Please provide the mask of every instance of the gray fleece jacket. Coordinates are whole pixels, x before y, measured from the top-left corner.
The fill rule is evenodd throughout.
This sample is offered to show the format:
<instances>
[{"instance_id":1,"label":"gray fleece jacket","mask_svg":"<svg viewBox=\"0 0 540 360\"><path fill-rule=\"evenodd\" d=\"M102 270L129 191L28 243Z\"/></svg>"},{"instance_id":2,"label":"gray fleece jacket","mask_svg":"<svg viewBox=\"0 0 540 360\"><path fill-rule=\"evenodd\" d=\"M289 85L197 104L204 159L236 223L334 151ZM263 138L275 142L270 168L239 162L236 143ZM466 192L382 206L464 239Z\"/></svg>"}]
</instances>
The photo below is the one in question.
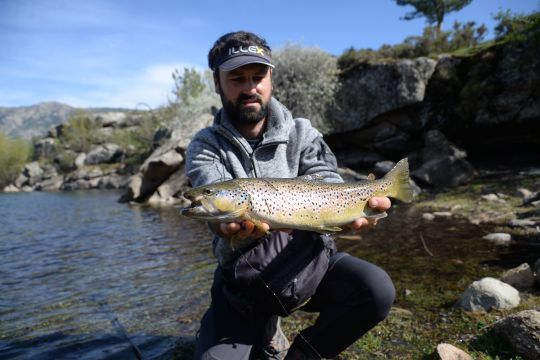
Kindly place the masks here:
<instances>
[{"instance_id":1,"label":"gray fleece jacket","mask_svg":"<svg viewBox=\"0 0 540 360\"><path fill-rule=\"evenodd\" d=\"M294 119L284 105L272 97L269 107L268 124L261 141L254 151L247 141L236 129L223 109L216 114L213 125L201 130L195 135L187 149L185 171L194 187L235 178L258 177L289 178L310 174L322 175L329 182L343 182L337 171L337 162L335 156L323 139L321 133L312 127L309 120L301 118ZM225 241L216 237L214 241L214 253L222 266L227 267L236 257Z\"/></svg>"}]
</instances>

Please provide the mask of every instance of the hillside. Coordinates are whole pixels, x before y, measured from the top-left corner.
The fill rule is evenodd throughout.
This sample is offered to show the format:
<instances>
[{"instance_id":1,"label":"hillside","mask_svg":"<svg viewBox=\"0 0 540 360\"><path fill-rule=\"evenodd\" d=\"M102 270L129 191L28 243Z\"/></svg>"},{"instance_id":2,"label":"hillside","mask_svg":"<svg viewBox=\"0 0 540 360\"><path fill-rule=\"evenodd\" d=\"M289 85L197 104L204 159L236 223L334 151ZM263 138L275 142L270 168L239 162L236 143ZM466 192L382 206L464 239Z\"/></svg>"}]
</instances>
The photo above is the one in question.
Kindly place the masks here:
<instances>
[{"instance_id":1,"label":"hillside","mask_svg":"<svg viewBox=\"0 0 540 360\"><path fill-rule=\"evenodd\" d=\"M33 137L43 137L50 128L60 124L65 123L71 114L80 109L64 104L57 102L43 102L38 104L30 106L10 107L0 107L0 129L10 137L14 138L18 137L26 139L30 139ZM129 110L123 109L93 108L88 108L83 110L93 113L98 113L111 111L120 112L126 112Z\"/></svg>"}]
</instances>

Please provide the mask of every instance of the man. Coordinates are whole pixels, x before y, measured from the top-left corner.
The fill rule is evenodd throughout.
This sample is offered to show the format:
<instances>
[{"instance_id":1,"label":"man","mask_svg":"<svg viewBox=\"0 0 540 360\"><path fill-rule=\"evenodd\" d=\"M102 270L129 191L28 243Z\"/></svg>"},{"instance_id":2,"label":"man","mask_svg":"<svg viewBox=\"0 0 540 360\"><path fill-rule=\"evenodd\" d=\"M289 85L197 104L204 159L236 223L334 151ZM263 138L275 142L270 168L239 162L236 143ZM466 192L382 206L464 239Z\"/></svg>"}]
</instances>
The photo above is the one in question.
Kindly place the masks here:
<instances>
[{"instance_id":1,"label":"man","mask_svg":"<svg viewBox=\"0 0 540 360\"><path fill-rule=\"evenodd\" d=\"M278 308L262 306L257 293L239 280L239 260L251 255L249 266L253 268L271 268L289 249L296 249L283 265L288 266L322 243L328 244L328 239L315 233L270 228L266 223L262 230L247 220L241 223L211 223L210 227L215 235L213 248L219 264L215 272L211 305L201 321L196 354L196 359L313 359L336 356L387 316L395 295L393 284L385 272L374 265L344 253L339 253L323 245L315 254L324 260L325 255L330 259L309 271L315 274L322 271L321 277L306 289L310 295L306 302L289 306L272 290L266 295ZM289 178L314 174L329 182L341 182L335 157L324 141L320 133L305 119L294 119L288 110L272 96L272 73L274 69L270 49L265 40L252 33L240 31L226 34L217 40L208 55L209 66L213 71L216 92L220 95L223 107L216 115L212 126L201 131L194 137L187 151L186 172L194 187L234 178L257 177ZM288 314L299 307L305 311L320 312L317 323L298 333L291 347L281 331L277 314ZM369 206L380 211L387 210L391 205L387 197L370 198ZM375 223L365 218L361 218L348 225L353 231ZM229 240L234 236L235 244L246 243L247 247L231 247ZM254 282L261 282L268 288L264 278L256 278Z\"/></svg>"}]
</instances>

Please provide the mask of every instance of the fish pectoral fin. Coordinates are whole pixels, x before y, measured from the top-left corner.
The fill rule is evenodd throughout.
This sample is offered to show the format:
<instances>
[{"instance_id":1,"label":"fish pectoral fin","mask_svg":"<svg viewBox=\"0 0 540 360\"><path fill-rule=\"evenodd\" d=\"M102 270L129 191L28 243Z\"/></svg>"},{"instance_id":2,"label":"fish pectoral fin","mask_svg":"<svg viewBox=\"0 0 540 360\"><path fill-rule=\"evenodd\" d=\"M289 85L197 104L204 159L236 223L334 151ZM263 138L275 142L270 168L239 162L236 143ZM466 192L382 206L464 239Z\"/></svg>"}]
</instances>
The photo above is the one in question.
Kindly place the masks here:
<instances>
[{"instance_id":1,"label":"fish pectoral fin","mask_svg":"<svg viewBox=\"0 0 540 360\"><path fill-rule=\"evenodd\" d=\"M342 231L342 228L337 226L328 226L322 225L318 227L316 231L317 231L321 233L331 233L338 232Z\"/></svg>"},{"instance_id":2,"label":"fish pectoral fin","mask_svg":"<svg viewBox=\"0 0 540 360\"><path fill-rule=\"evenodd\" d=\"M389 215L384 211L379 211L369 208L368 208L364 210L363 218L364 217L374 219L381 219L386 217Z\"/></svg>"}]
</instances>

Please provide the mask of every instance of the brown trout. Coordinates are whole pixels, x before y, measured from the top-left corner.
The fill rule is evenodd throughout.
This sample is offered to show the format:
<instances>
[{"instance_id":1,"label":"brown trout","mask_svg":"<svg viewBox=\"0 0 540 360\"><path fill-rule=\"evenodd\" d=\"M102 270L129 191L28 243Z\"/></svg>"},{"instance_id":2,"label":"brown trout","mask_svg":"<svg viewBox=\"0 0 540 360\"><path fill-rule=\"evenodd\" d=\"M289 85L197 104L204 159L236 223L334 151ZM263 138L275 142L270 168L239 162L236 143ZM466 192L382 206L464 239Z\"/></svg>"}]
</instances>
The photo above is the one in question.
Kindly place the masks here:
<instances>
[{"instance_id":1,"label":"brown trout","mask_svg":"<svg viewBox=\"0 0 540 360\"><path fill-rule=\"evenodd\" d=\"M375 196L387 196L406 202L412 201L413 195L409 180L408 160L404 158L381 179L360 181L355 183L326 183L322 177L315 175L306 175L291 179L271 178L240 178L194 188L186 192L184 196L191 201L191 206L182 209L182 214L189 217L214 222L239 222L243 220L250 220L259 228L263 222L269 224L271 229L297 229L328 233L342 231L341 227L361 217L370 217L381 218L387 215L383 212L378 212L366 206L369 199Z\"/></svg>"}]
</instances>

